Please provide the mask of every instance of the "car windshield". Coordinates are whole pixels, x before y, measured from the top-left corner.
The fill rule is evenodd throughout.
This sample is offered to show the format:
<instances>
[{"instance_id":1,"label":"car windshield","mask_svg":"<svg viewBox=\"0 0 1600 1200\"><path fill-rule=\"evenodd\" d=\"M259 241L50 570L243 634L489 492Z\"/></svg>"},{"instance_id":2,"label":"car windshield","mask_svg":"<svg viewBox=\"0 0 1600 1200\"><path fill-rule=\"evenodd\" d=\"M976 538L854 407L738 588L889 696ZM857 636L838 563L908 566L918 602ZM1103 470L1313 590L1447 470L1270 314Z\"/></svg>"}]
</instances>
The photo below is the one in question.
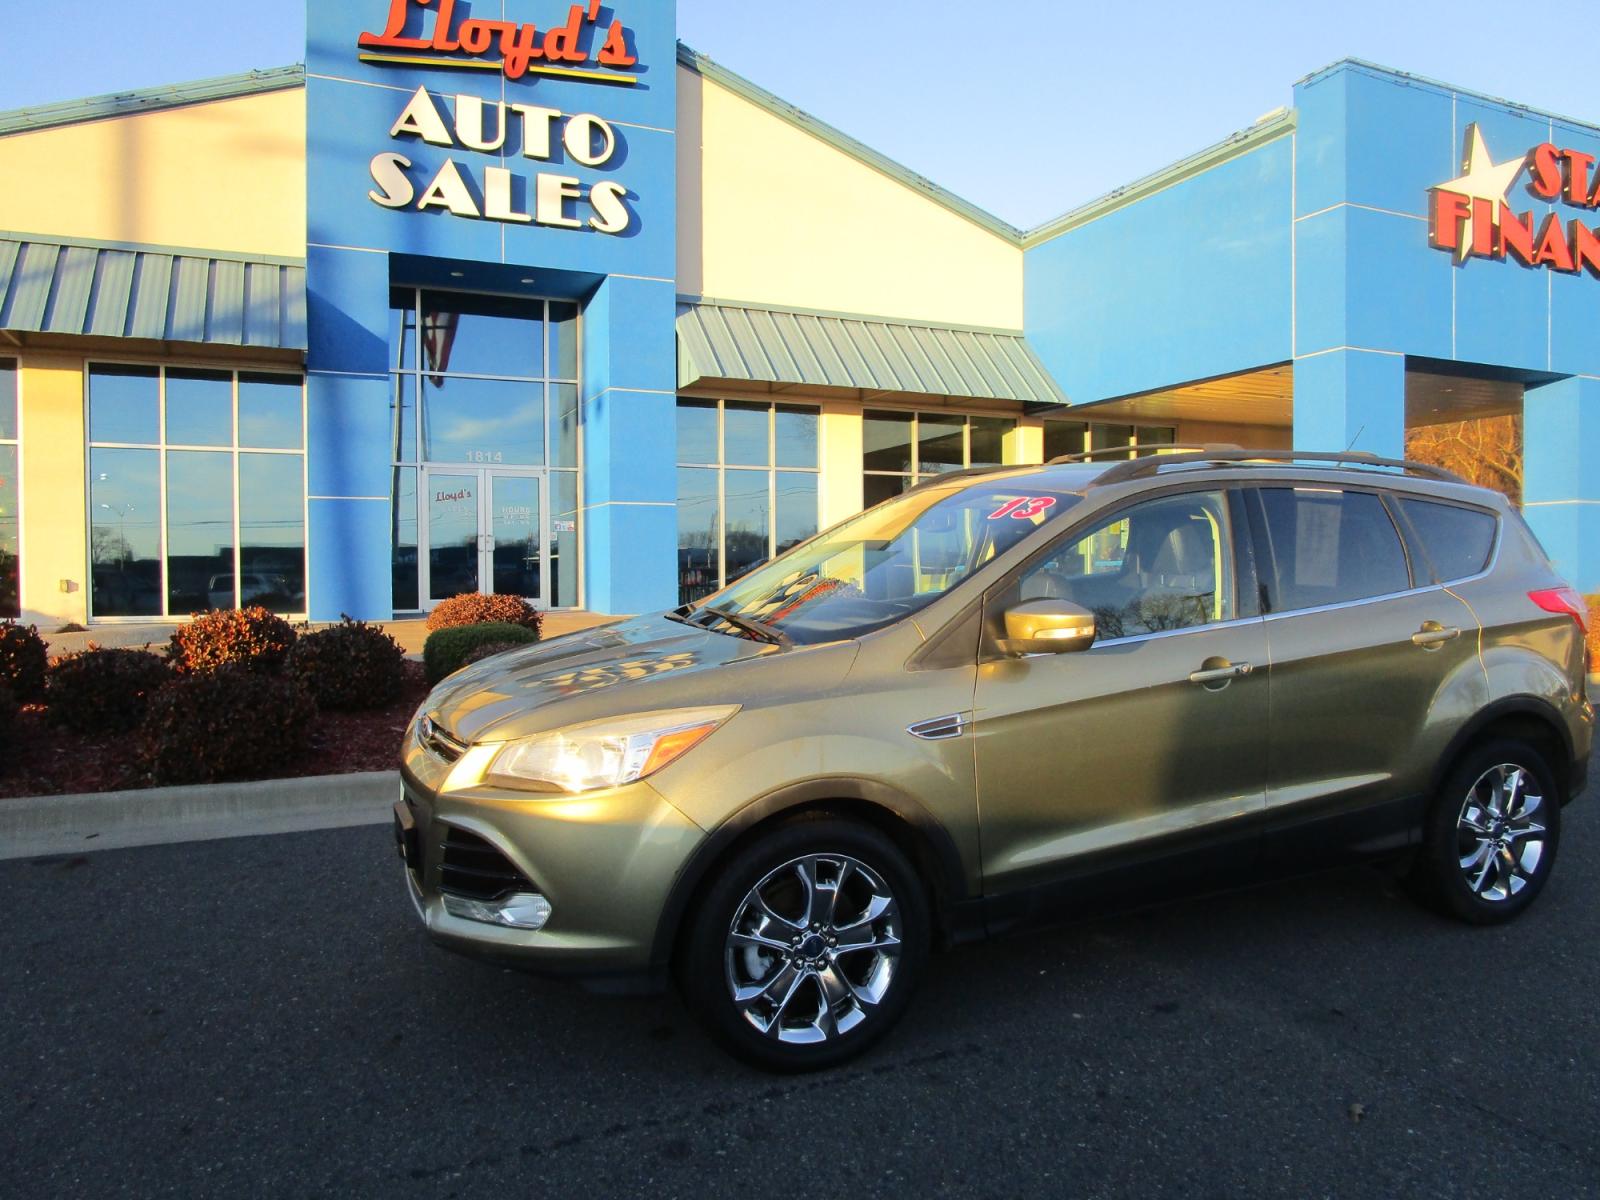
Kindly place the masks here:
<instances>
[{"instance_id":1,"label":"car windshield","mask_svg":"<svg viewBox=\"0 0 1600 1200\"><path fill-rule=\"evenodd\" d=\"M860 636L921 610L1048 521L1058 518L1078 502L1078 494L1039 486L1037 476L1018 479L926 485L877 506L799 546L744 576L697 607L688 619L715 625L720 621L727 631L774 640L813 643Z\"/></svg>"}]
</instances>

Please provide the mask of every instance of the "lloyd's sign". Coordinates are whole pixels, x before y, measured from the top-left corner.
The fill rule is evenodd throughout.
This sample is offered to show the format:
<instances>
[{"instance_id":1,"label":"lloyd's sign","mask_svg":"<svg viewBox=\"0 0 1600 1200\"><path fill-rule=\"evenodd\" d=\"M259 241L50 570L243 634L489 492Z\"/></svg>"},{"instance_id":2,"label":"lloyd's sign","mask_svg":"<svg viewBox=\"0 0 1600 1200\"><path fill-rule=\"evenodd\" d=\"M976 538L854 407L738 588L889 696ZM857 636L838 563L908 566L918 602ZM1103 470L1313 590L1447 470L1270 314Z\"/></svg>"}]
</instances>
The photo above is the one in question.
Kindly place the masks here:
<instances>
[{"instance_id":1,"label":"lloyd's sign","mask_svg":"<svg viewBox=\"0 0 1600 1200\"><path fill-rule=\"evenodd\" d=\"M576 176L537 167L514 170L507 163L551 164L557 154L588 168L605 169L619 157L619 136L614 125L592 112L570 114L553 107L466 94L439 98L421 85L401 107L387 134L401 148L382 151L371 160L371 202L386 209L445 213L462 218L622 235L635 223L626 184L613 178L587 185ZM491 70L513 82L553 76L572 81L633 85L638 79L621 71L636 64L629 30L616 19L601 29L604 10L597 0L570 6L565 23L542 29L536 24L474 18L457 19L457 0L438 0L431 32L418 19L436 0L392 0L385 31L360 35L362 62L433 69ZM453 152L438 168L420 169L405 146L441 147ZM555 64L593 63L591 68Z\"/></svg>"},{"instance_id":2,"label":"lloyd's sign","mask_svg":"<svg viewBox=\"0 0 1600 1200\"><path fill-rule=\"evenodd\" d=\"M1452 253L1458 265L1473 257L1516 261L1528 267L1543 267L1573 275L1585 271L1600 279L1600 225L1590 226L1600 208L1600 171L1595 156L1544 142L1520 157L1494 163L1477 124L1467 126L1461 176L1430 189L1429 244ZM1511 186L1527 174L1527 194L1589 215L1573 216L1559 208L1538 221L1532 210L1518 214L1506 198Z\"/></svg>"}]
</instances>

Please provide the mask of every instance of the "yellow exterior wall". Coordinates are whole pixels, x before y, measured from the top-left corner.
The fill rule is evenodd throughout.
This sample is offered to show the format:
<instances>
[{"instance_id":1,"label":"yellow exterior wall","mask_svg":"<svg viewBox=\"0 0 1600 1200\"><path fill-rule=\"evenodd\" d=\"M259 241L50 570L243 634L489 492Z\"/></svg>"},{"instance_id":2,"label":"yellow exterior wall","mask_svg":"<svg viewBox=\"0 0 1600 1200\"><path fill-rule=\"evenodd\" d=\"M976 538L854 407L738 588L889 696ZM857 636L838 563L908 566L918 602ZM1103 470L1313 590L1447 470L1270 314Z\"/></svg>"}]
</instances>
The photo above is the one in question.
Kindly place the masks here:
<instances>
[{"instance_id":1,"label":"yellow exterior wall","mask_svg":"<svg viewBox=\"0 0 1600 1200\"><path fill-rule=\"evenodd\" d=\"M84 362L82 356L27 353L21 358L19 376L21 459L21 605L24 621L36 622L47 632L67 622L85 623L87 616L87 522L85 489ZM63 580L74 590L63 591Z\"/></svg>"},{"instance_id":2,"label":"yellow exterior wall","mask_svg":"<svg viewBox=\"0 0 1600 1200\"><path fill-rule=\"evenodd\" d=\"M820 420L820 527L825 529L861 511L863 507L863 453L864 423L862 406L851 403L824 403Z\"/></svg>"},{"instance_id":3,"label":"yellow exterior wall","mask_svg":"<svg viewBox=\"0 0 1600 1200\"><path fill-rule=\"evenodd\" d=\"M0 189L0 229L24 233L299 257L306 248L306 157L304 88L291 89L0 137L0 160L6 185Z\"/></svg>"},{"instance_id":4,"label":"yellow exterior wall","mask_svg":"<svg viewBox=\"0 0 1600 1200\"><path fill-rule=\"evenodd\" d=\"M679 68L679 289L684 293L785 307L861 313L947 324L1021 329L1023 322L1023 254L1018 247L696 72Z\"/></svg>"}]
</instances>

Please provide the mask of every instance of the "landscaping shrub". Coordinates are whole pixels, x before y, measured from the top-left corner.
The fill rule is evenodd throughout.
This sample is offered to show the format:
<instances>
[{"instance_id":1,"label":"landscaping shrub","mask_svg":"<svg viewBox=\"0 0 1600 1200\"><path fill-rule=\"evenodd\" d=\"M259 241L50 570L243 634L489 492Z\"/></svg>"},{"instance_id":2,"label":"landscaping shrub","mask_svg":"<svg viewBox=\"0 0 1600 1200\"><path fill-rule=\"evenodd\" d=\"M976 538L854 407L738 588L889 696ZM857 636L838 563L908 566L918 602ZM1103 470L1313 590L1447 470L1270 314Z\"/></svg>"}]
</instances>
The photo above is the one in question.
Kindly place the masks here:
<instances>
[{"instance_id":1,"label":"landscaping shrub","mask_svg":"<svg viewBox=\"0 0 1600 1200\"><path fill-rule=\"evenodd\" d=\"M18 712L18 705L9 687L0 680L0 749L6 748L11 741ZM3 768L5 759L0 756L0 768Z\"/></svg>"},{"instance_id":2,"label":"landscaping shrub","mask_svg":"<svg viewBox=\"0 0 1600 1200\"><path fill-rule=\"evenodd\" d=\"M465 665L469 654L478 648L491 645L516 646L531 644L538 641L538 633L524 626L507 623L489 623L458 626L439 630L429 635L422 650L428 684L433 684Z\"/></svg>"},{"instance_id":3,"label":"landscaping shrub","mask_svg":"<svg viewBox=\"0 0 1600 1200\"><path fill-rule=\"evenodd\" d=\"M442 602L434 608L427 619L426 626L430 630L489 623L503 623L525 627L537 635L541 629L542 615L520 597L507 595L489 595L478 593L463 593Z\"/></svg>"},{"instance_id":4,"label":"landscaping shrub","mask_svg":"<svg viewBox=\"0 0 1600 1200\"><path fill-rule=\"evenodd\" d=\"M34 625L23 626L10 619L0 622L0 681L7 685L15 701L23 704L43 699L48 655L45 643Z\"/></svg>"},{"instance_id":5,"label":"landscaping shrub","mask_svg":"<svg viewBox=\"0 0 1600 1200\"><path fill-rule=\"evenodd\" d=\"M152 696L140 734L141 761L156 784L191 784L283 774L303 748L316 714L315 702L293 678L253 671L241 663L231 663L210 671L177 677Z\"/></svg>"},{"instance_id":6,"label":"landscaping shrub","mask_svg":"<svg viewBox=\"0 0 1600 1200\"><path fill-rule=\"evenodd\" d=\"M62 657L50 665L46 691L50 718L79 733L94 734L132 731L139 725L147 709L149 698L172 677L165 661L157 655L140 649L107 649L91 646L87 651Z\"/></svg>"},{"instance_id":7,"label":"landscaping shrub","mask_svg":"<svg viewBox=\"0 0 1600 1200\"><path fill-rule=\"evenodd\" d=\"M525 643L495 641L483 644L476 647L465 656L462 662L463 666L471 665L490 657L512 650L521 648Z\"/></svg>"},{"instance_id":8,"label":"landscaping shrub","mask_svg":"<svg viewBox=\"0 0 1600 1200\"><path fill-rule=\"evenodd\" d=\"M179 674L203 673L231 664L239 664L258 672L276 672L281 669L295 640L295 632L288 622L264 608L258 606L237 610L218 610L195 615L189 623L179 627L171 636L167 657Z\"/></svg>"},{"instance_id":9,"label":"landscaping shrub","mask_svg":"<svg viewBox=\"0 0 1600 1200\"><path fill-rule=\"evenodd\" d=\"M1591 672L1600 671L1600 594L1586 596L1588 614L1587 629L1587 669Z\"/></svg>"},{"instance_id":10,"label":"landscaping shrub","mask_svg":"<svg viewBox=\"0 0 1600 1200\"><path fill-rule=\"evenodd\" d=\"M355 710L381 708L398 696L403 680L404 651L394 639L378 627L344 616L339 625L300 635L288 656L289 674L303 685L323 710Z\"/></svg>"}]
</instances>

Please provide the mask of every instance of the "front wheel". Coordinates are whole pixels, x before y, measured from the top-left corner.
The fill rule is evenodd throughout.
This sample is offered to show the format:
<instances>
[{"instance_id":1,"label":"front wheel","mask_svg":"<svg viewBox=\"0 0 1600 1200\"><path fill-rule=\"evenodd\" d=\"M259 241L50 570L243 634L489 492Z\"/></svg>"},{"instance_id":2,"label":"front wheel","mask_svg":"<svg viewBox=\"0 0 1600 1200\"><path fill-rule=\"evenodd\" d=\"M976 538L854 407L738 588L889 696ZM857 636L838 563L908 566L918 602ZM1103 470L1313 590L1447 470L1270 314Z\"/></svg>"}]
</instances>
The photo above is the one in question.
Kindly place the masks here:
<instances>
[{"instance_id":1,"label":"front wheel","mask_svg":"<svg viewBox=\"0 0 1600 1200\"><path fill-rule=\"evenodd\" d=\"M898 847L875 828L831 817L808 817L785 824L739 853L724 866L695 912L679 967L679 980L689 1004L712 1033L736 1055L768 1070L801 1071L833 1066L859 1054L889 1030L905 1010L925 960L928 941L928 906L922 883Z\"/></svg>"},{"instance_id":2,"label":"front wheel","mask_svg":"<svg viewBox=\"0 0 1600 1200\"><path fill-rule=\"evenodd\" d=\"M1453 771L1433 803L1421 852L1413 871L1413 882L1425 900L1448 914L1474 924L1507 922L1527 908L1545 886L1554 864L1560 833L1561 803L1554 779L1542 755L1527 743L1498 739L1469 752Z\"/></svg>"}]
</instances>

